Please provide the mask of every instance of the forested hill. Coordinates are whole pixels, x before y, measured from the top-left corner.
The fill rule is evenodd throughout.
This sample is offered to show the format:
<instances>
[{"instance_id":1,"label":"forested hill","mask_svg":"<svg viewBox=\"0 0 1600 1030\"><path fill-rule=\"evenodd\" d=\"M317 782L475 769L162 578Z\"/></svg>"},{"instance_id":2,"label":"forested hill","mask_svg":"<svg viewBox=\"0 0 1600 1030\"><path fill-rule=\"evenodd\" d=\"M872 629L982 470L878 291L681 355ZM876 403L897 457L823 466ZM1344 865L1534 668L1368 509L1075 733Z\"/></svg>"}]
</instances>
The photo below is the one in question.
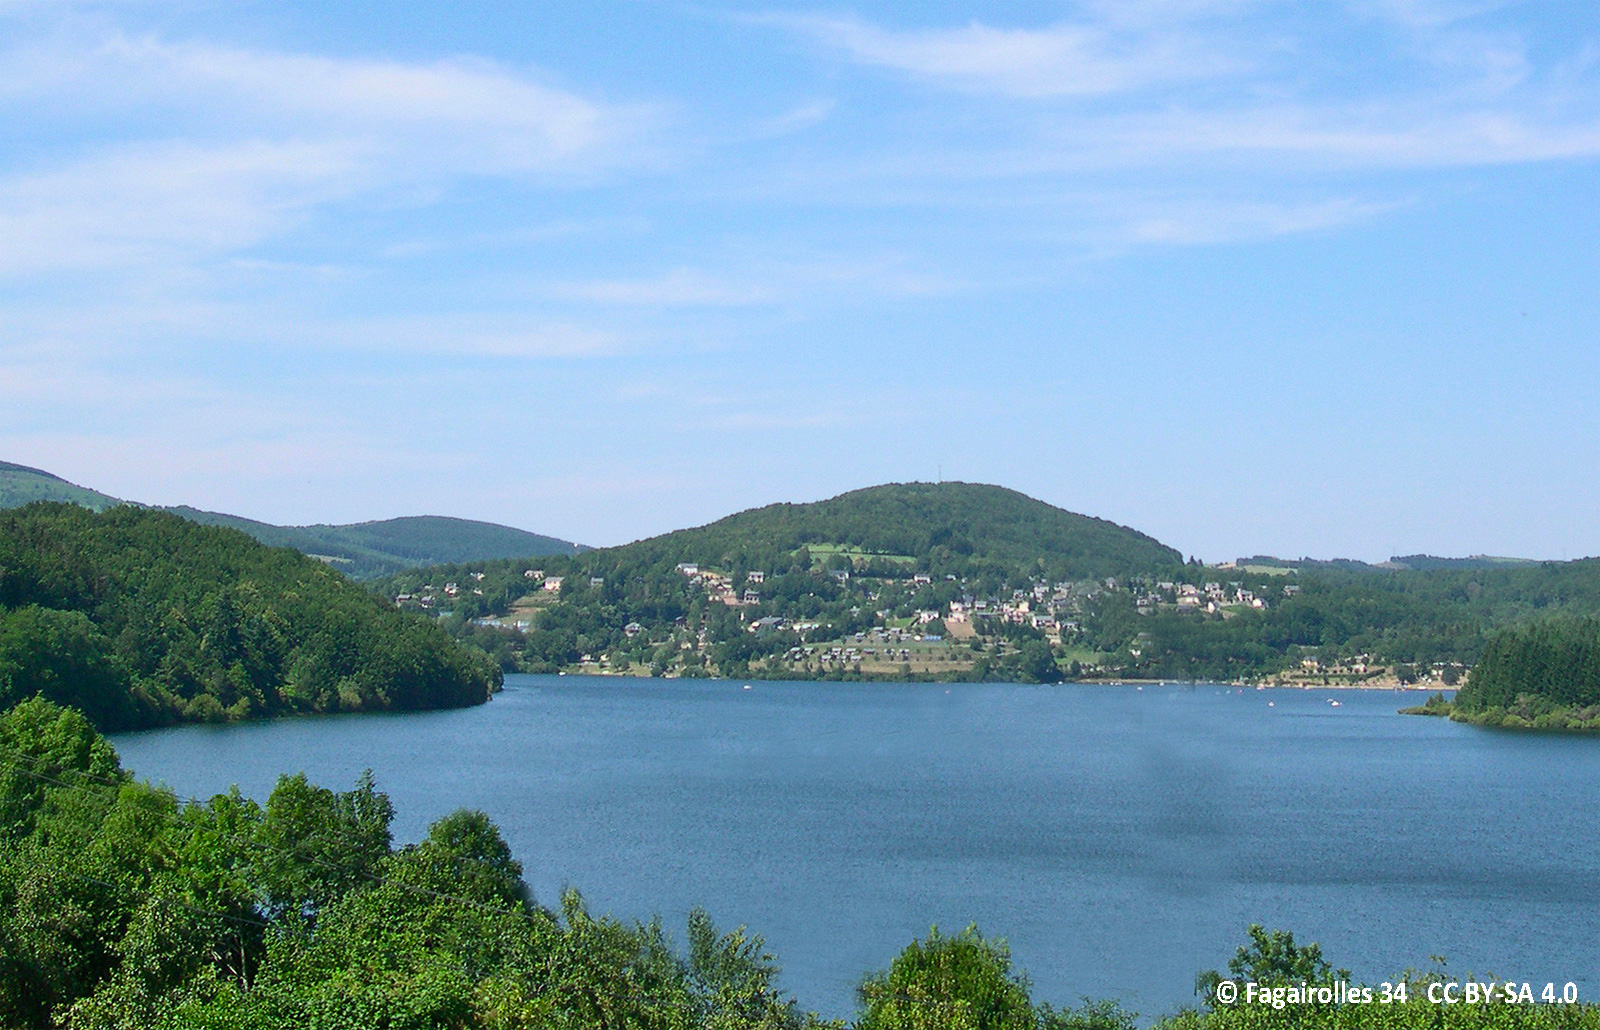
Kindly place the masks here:
<instances>
[{"instance_id":1,"label":"forested hill","mask_svg":"<svg viewBox=\"0 0 1600 1030\"><path fill-rule=\"evenodd\" d=\"M372 579L415 567L505 558L577 554L586 548L571 542L494 523L439 516L414 516L342 525L279 526L228 514L179 506L161 508L196 522L240 530L271 547L289 547L322 560L353 579ZM12 509L37 501L66 502L99 511L129 502L72 483L44 470L0 461L0 509Z\"/></svg>"},{"instance_id":2,"label":"forested hill","mask_svg":"<svg viewBox=\"0 0 1600 1030\"><path fill-rule=\"evenodd\" d=\"M868 488L811 504L777 504L740 513L704 526L574 556L459 564L411 570L371 585L406 609L454 616L446 624L495 655L506 670L547 671L599 663L610 670L645 665L660 674L754 676L753 663L774 674L819 673L805 646L875 632L905 636L917 619L919 645L941 638L936 620L978 600L1034 597L1044 617L1059 593L1083 597L1131 578L1183 575L1185 567L1179 552L1129 528L1065 511L1006 488L962 483L909 483ZM894 674L910 674L914 658L925 672L1054 678L1042 633L1017 609L996 632L1033 637L1031 649L995 644L974 672L980 649L890 657L887 646L871 653ZM1032 670L1009 671L1026 649ZM999 602L981 615L1001 614Z\"/></svg>"},{"instance_id":3,"label":"forested hill","mask_svg":"<svg viewBox=\"0 0 1600 1030\"><path fill-rule=\"evenodd\" d=\"M471 563L412 570L372 586L409 609L455 616L447 625L492 652L507 670L651 668L663 675L828 675L1049 678L1062 675L1257 682L1269 678L1311 682L1437 682L1453 687L1498 630L1545 618L1593 616L1600 611L1600 558L1561 563L1490 558L1444 559L1413 555L1404 562L1288 561L1262 556L1214 566L1182 562L1178 552L1128 528L1066 512L1007 489L966 484L898 484L857 491L814 504L767 506L696 528L566 558Z\"/></svg>"},{"instance_id":4,"label":"forested hill","mask_svg":"<svg viewBox=\"0 0 1600 1030\"><path fill-rule=\"evenodd\" d=\"M16 508L36 501L56 501L76 504L95 510L103 510L121 503L118 499L69 482L49 472L23 465L0 461L0 509Z\"/></svg>"},{"instance_id":5,"label":"forested hill","mask_svg":"<svg viewBox=\"0 0 1600 1030\"><path fill-rule=\"evenodd\" d=\"M433 622L406 615L313 560L287 549L269 548L236 530L202 525L164 512L123 505L98 513L69 503L39 503L0 513L0 707L36 694L80 708L102 728L117 729L184 721L238 719L302 712L437 708L482 703L499 682L499 672L480 654L457 645Z\"/></svg>"},{"instance_id":6,"label":"forested hill","mask_svg":"<svg viewBox=\"0 0 1600 1030\"><path fill-rule=\"evenodd\" d=\"M856 490L819 502L774 504L732 515L705 526L670 533L603 552L624 565L690 561L729 567L770 568L785 564L803 547L815 561L859 566L865 562L900 562L934 574L1014 576L1036 574L1055 579L1079 579L1153 572L1183 564L1182 554L1146 535L1109 521L1077 514L998 486L954 482L891 484Z\"/></svg>"},{"instance_id":7,"label":"forested hill","mask_svg":"<svg viewBox=\"0 0 1600 1030\"><path fill-rule=\"evenodd\" d=\"M577 554L585 549L578 544L502 525L442 516L414 516L344 525L279 526L183 506L164 509L196 522L239 529L269 546L290 547L328 563L354 579L370 579L415 567L517 557Z\"/></svg>"}]
</instances>

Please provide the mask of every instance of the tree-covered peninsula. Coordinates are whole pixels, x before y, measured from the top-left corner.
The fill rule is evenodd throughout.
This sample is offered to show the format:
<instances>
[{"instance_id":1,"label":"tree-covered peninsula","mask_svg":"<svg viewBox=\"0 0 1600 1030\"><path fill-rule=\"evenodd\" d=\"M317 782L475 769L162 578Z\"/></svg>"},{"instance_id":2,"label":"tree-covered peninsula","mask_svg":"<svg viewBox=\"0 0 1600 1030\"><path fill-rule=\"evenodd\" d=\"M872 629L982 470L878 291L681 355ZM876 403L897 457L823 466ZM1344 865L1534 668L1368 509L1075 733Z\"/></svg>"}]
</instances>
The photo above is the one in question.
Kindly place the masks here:
<instances>
[{"instance_id":1,"label":"tree-covered peninsula","mask_svg":"<svg viewBox=\"0 0 1600 1030\"><path fill-rule=\"evenodd\" d=\"M1060 1008L1036 1001L1002 941L968 930L913 940L885 969L863 976L853 1020L822 1021L776 987L777 962L745 928L721 932L702 911L691 914L681 949L658 921L642 923L593 914L571 889L549 908L530 895L521 867L495 824L479 812L458 811L436 821L422 841L397 847L391 836L392 803L368 777L342 792L285 775L263 804L236 792L188 803L132 777L82 714L33 697L0 714L0 1026L81 1030L846 1030L1134 1030L1134 1016L1109 999ZM1589 1004L1433 1004L1426 995L1439 973L1402 975L1404 998L1365 1004L1297 997L1291 1003L1216 1004L1221 973L1202 974L1199 1005L1156 1022L1158 1030L1394 1029L1600 1030L1600 1010ZM1319 987L1342 977L1314 946L1253 926L1225 976L1279 989Z\"/></svg>"},{"instance_id":2,"label":"tree-covered peninsula","mask_svg":"<svg viewBox=\"0 0 1600 1030\"><path fill-rule=\"evenodd\" d=\"M1554 618L1509 628L1491 637L1464 686L1451 702L1439 695L1420 708L1407 710L1415 714L1448 715L1455 720L1493 727L1578 730L1600 732L1600 618Z\"/></svg>"},{"instance_id":3,"label":"tree-covered peninsula","mask_svg":"<svg viewBox=\"0 0 1600 1030\"><path fill-rule=\"evenodd\" d=\"M401 613L321 563L288 549L266 547L237 530L201 525L165 512L122 505L98 512L67 503L36 503L0 513L0 706L36 695L83 710L102 729L126 729L182 722L243 719L295 713L437 708L482 703L499 684L500 671L480 653L461 646L432 621Z\"/></svg>"}]
</instances>

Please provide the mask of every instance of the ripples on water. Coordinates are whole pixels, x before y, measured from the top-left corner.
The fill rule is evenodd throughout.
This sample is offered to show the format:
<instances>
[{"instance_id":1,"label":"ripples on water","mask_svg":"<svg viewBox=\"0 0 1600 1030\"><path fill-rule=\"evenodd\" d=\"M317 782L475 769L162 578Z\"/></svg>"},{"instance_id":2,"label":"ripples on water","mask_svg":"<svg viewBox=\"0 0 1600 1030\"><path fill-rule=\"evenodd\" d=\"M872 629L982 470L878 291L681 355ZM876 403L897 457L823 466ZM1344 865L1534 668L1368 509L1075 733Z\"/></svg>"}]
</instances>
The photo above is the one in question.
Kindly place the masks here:
<instances>
[{"instance_id":1,"label":"ripples on water","mask_svg":"<svg viewBox=\"0 0 1600 1030\"><path fill-rule=\"evenodd\" d=\"M1043 1001L1112 995L1151 1015L1189 1003L1196 970L1223 967L1252 921L1291 930L1361 978L1379 979L1443 953L1452 972L1581 984L1585 999L1600 993L1600 739L1493 732L1394 712L1418 696L1390 691L1238 690L1211 685L1162 687L753 683L515 676L487 707L440 713L322 718L225 727L191 727L115 737L126 766L185 795L208 796L233 784L262 799L282 771L344 789L368 766L397 804L396 838L417 839L430 821L460 806L485 809L502 827L539 899L551 904L562 885L580 886L594 910L678 924L692 905L764 935L802 1004L834 1016L853 1012L853 985L933 924L1005 936Z\"/></svg>"}]
</instances>

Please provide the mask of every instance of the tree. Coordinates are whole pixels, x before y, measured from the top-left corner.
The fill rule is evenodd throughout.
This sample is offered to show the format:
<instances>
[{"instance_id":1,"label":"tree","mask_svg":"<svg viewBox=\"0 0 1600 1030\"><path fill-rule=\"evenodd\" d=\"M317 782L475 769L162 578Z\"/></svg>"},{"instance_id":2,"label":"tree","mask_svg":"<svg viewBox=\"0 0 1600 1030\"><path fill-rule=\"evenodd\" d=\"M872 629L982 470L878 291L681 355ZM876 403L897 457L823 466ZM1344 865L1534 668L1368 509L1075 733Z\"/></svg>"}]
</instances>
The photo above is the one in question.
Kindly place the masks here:
<instances>
[{"instance_id":1,"label":"tree","mask_svg":"<svg viewBox=\"0 0 1600 1030\"><path fill-rule=\"evenodd\" d=\"M1034 1016L1026 980L1011 971L1009 950L1003 940L985 940L974 925L952 937L942 936L934 926L925 941L915 940L894 959L888 970L868 976L857 990L862 1010L856 1030L1033 1030Z\"/></svg>"},{"instance_id":2,"label":"tree","mask_svg":"<svg viewBox=\"0 0 1600 1030\"><path fill-rule=\"evenodd\" d=\"M1196 979L1196 992L1208 1007L1214 1002L1217 985L1226 979L1277 985L1320 984L1349 979L1350 971L1341 969L1335 970L1323 959L1319 943L1297 946L1291 932L1278 930L1267 932L1260 923L1248 926L1249 944L1240 946L1228 964L1228 978L1214 970L1200 973Z\"/></svg>"},{"instance_id":3,"label":"tree","mask_svg":"<svg viewBox=\"0 0 1600 1030\"><path fill-rule=\"evenodd\" d=\"M1018 663L1019 671L1025 682L1050 683L1059 682L1062 678L1062 674L1055 661L1049 644L1042 640L1028 640L1019 647Z\"/></svg>"},{"instance_id":4,"label":"tree","mask_svg":"<svg viewBox=\"0 0 1600 1030\"><path fill-rule=\"evenodd\" d=\"M269 910L278 914L312 916L356 886L370 881L380 861L389 854L392 804L376 787L368 770L352 792L339 793L311 784L303 773L280 778L267 803L255 836L259 847L254 860L254 876L261 884Z\"/></svg>"},{"instance_id":5,"label":"tree","mask_svg":"<svg viewBox=\"0 0 1600 1030\"><path fill-rule=\"evenodd\" d=\"M115 660L112 643L84 614L29 605L9 611L0 610L0 710L28 697L39 696L84 711L96 724L111 730L133 727L139 718L131 691L128 672Z\"/></svg>"}]
</instances>

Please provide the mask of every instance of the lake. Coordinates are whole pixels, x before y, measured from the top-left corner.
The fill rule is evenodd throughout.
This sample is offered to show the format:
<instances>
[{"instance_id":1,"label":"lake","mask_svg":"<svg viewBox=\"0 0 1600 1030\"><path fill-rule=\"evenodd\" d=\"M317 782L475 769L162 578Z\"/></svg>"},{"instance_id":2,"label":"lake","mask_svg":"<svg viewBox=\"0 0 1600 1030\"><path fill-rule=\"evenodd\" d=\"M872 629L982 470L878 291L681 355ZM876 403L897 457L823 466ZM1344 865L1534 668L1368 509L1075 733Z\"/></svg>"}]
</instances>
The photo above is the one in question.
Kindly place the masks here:
<instances>
[{"instance_id":1,"label":"lake","mask_svg":"<svg viewBox=\"0 0 1600 1030\"><path fill-rule=\"evenodd\" d=\"M742 923L763 936L785 970L782 982L807 1007L835 1017L854 1012L853 986L935 923L951 933L970 923L1008 940L1039 1001L1111 996L1151 1016L1191 1003L1195 972L1224 966L1252 922L1288 929L1361 978L1379 980L1443 954L1450 972L1579 984L1585 1001L1600 998L1600 739L1500 732L1396 714L1417 692L1001 684L860 684L509 676L505 691L481 708L434 713L329 717L116 735L125 766L186 796L207 797L234 784L263 801L280 772L305 771L315 782L345 790L369 766L397 806L396 839L417 840L431 821L459 807L482 808L503 828L539 901L553 905L563 885L579 886L593 910L630 918L659 914L681 935L683 916L698 904L726 928Z\"/></svg>"}]
</instances>

